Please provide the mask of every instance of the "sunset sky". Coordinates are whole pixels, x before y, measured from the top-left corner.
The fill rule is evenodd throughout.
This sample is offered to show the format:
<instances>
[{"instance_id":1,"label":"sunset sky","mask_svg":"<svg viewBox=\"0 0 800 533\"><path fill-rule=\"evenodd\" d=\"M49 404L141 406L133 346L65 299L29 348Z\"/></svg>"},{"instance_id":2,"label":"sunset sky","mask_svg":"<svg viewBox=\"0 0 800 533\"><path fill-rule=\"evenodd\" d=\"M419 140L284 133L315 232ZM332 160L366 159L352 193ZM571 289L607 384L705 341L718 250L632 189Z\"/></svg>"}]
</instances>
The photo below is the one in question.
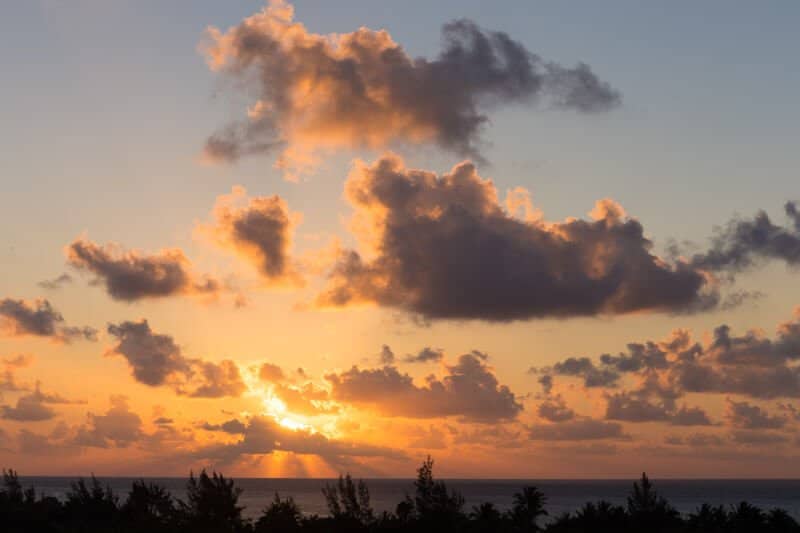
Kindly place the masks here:
<instances>
[{"instance_id":1,"label":"sunset sky","mask_svg":"<svg viewBox=\"0 0 800 533\"><path fill-rule=\"evenodd\" d=\"M0 6L0 265L0 463L27 475L177 475L208 465L235 476L407 476L430 453L443 477L538 478L617 478L647 472L660 477L800 477L800 212L798 178L800 66L797 31L800 4L792 2L554 2L404 1L243 1L33 0Z\"/></svg>"}]
</instances>

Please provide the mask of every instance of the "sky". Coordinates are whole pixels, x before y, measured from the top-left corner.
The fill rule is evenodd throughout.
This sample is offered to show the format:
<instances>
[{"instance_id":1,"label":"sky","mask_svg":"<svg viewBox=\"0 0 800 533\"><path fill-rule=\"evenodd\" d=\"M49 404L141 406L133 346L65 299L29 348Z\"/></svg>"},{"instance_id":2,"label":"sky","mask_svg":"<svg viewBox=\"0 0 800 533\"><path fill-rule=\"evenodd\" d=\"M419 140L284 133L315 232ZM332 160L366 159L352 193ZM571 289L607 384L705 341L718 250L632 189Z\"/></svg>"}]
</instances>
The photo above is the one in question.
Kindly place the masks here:
<instances>
[{"instance_id":1,"label":"sky","mask_svg":"<svg viewBox=\"0 0 800 533\"><path fill-rule=\"evenodd\" d=\"M445 477L534 478L618 478L647 472L660 477L759 478L800 476L800 295L796 289L800 252L797 175L800 75L795 2L560 3L455 1L390 3L349 0L326 2L40 0L0 6L0 145L0 461L26 475L177 475L206 466L237 476L409 476L428 454Z\"/></svg>"}]
</instances>

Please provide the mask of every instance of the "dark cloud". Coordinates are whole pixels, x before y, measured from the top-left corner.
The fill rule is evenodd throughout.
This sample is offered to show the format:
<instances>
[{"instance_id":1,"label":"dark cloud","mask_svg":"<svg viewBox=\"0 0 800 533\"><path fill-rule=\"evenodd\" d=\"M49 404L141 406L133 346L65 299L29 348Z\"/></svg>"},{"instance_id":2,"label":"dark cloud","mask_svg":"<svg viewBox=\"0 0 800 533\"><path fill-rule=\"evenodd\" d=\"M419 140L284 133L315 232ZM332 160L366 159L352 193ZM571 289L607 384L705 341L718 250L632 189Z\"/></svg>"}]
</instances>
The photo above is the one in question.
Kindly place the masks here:
<instances>
[{"instance_id":1,"label":"dark cloud","mask_svg":"<svg viewBox=\"0 0 800 533\"><path fill-rule=\"evenodd\" d=\"M579 441L613 439L627 439L628 437L624 434L622 425L615 422L609 422L587 418L579 418L558 423L536 424L530 427L530 436L532 440L555 441Z\"/></svg>"},{"instance_id":2,"label":"dark cloud","mask_svg":"<svg viewBox=\"0 0 800 533\"><path fill-rule=\"evenodd\" d=\"M418 363L437 362L443 360L444 356L444 352L442 349L427 347L425 347L416 354L409 354L403 360L408 363Z\"/></svg>"},{"instance_id":3,"label":"dark cloud","mask_svg":"<svg viewBox=\"0 0 800 533\"><path fill-rule=\"evenodd\" d=\"M387 344L383 344L379 356L380 363L383 365L390 365L394 364L395 360L395 355L391 348Z\"/></svg>"},{"instance_id":4,"label":"dark cloud","mask_svg":"<svg viewBox=\"0 0 800 533\"><path fill-rule=\"evenodd\" d=\"M779 429L784 427L787 422L787 418L782 416L773 416L759 406L751 404L745 401L739 402L728 400L728 404L726 417L730 424L738 428L751 430L768 429Z\"/></svg>"},{"instance_id":5,"label":"dark cloud","mask_svg":"<svg viewBox=\"0 0 800 533\"><path fill-rule=\"evenodd\" d=\"M358 162L346 183L347 197L356 209L354 224L368 261L357 251L342 251L331 273L328 288L317 298L319 306L343 306L362 302L402 309L430 319L476 319L503 321L548 317L565 317L642 312L689 312L716 306L720 297L707 275L682 261L671 264L651 253L652 245L638 220L627 217L621 207L610 200L599 201L591 214L592 220L569 219L563 222L549 223L536 218L516 219L500 204L493 182L479 177L473 164L463 163L441 177L429 171L407 169L399 158L388 154L369 166Z\"/></svg>"},{"instance_id":6,"label":"dark cloud","mask_svg":"<svg viewBox=\"0 0 800 533\"><path fill-rule=\"evenodd\" d=\"M285 201L278 196L246 198L246 190L240 187L234 187L232 194L219 197L214 210L215 224L201 227L209 233L214 241L226 248L230 249L254 265L262 277L270 284L301 285L303 280L291 257L292 238L294 227L300 220L300 214L290 212Z\"/></svg>"},{"instance_id":7,"label":"dark cloud","mask_svg":"<svg viewBox=\"0 0 800 533\"><path fill-rule=\"evenodd\" d=\"M92 273L104 284L107 292L114 299L128 302L148 298L159 298L183 294L198 294L213 295L219 293L222 289L220 282L208 276L198 277L192 274L190 262L180 249L166 249L154 254L145 254L136 250L126 251L117 245L111 244L101 246L85 239L78 239L66 247L67 262L75 268Z\"/></svg>"},{"instance_id":8,"label":"dark cloud","mask_svg":"<svg viewBox=\"0 0 800 533\"><path fill-rule=\"evenodd\" d=\"M668 400L655 403L639 395L625 392L611 395L607 398L606 419L631 422L665 422L675 425L688 426L711 425L711 420L702 408L683 406L679 408L675 406L673 402Z\"/></svg>"},{"instance_id":9,"label":"dark cloud","mask_svg":"<svg viewBox=\"0 0 800 533\"><path fill-rule=\"evenodd\" d=\"M17 300L9 298L0 299L0 333L10 336L23 336L28 335L52 338L59 341L68 342L74 339L96 340L97 331L89 326L82 327L65 326L62 314L54 309L47 299L38 299L33 301Z\"/></svg>"},{"instance_id":10,"label":"dark cloud","mask_svg":"<svg viewBox=\"0 0 800 533\"><path fill-rule=\"evenodd\" d=\"M417 386L409 374L401 374L395 367L385 366L381 368L362 370L356 367L339 374L330 374L325 377L331 385L331 396L336 401L347 402L372 408L384 415L417 418L426 418L456 416L471 421L488 423L514 419L523 408L517 397L504 385L500 385L492 371L478 355L471 353L461 356L455 366L446 366L447 374L440 379L429 376L424 386Z\"/></svg>"},{"instance_id":11,"label":"dark cloud","mask_svg":"<svg viewBox=\"0 0 800 533\"><path fill-rule=\"evenodd\" d=\"M565 403L563 399L559 397L549 398L539 404L537 412L540 417L551 422L564 422L572 419L576 417L575 411L568 407Z\"/></svg>"},{"instance_id":12,"label":"dark cloud","mask_svg":"<svg viewBox=\"0 0 800 533\"><path fill-rule=\"evenodd\" d=\"M711 248L707 251L693 256L692 263L702 269L735 273L746 270L765 260L780 260L793 267L800 266L800 213L795 202L786 202L784 209L790 223L788 227L779 226L773 223L765 211L760 211L751 219L734 218L718 231L712 240Z\"/></svg>"},{"instance_id":13,"label":"dark cloud","mask_svg":"<svg viewBox=\"0 0 800 533\"><path fill-rule=\"evenodd\" d=\"M708 343L693 342L689 331L677 330L667 340L628 345L628 352L616 356L602 355L595 359L570 357L550 367L534 370L548 376L548 388L552 389L553 375L580 377L586 387L620 388L624 376L628 376L638 381L638 388L632 391L636 399L643 400L654 398L663 403L650 411L648 418L663 418L675 405L673 401L689 393L734 394L764 399L800 397L800 366L796 365L800 358L800 308L792 319L779 325L772 339L756 329L735 336L727 325L717 327ZM598 375L610 377L604 381L593 378ZM641 413L648 406L637 406L643 409L633 409Z\"/></svg>"},{"instance_id":14,"label":"dark cloud","mask_svg":"<svg viewBox=\"0 0 800 533\"><path fill-rule=\"evenodd\" d=\"M248 112L248 120L227 126L207 140L206 155L215 160L227 160L284 149L277 165L292 174L313 165L318 152L343 148L384 148L393 143L433 143L459 154L479 157L480 133L488 122L487 111L498 106L542 100L557 108L588 112L606 111L621 103L620 93L598 78L587 64L580 63L574 69L543 60L503 32L485 31L469 20L456 20L443 26L443 49L436 59L413 58L385 32L363 28L333 37L310 33L302 24L293 21L293 11L290 5L278 1L224 33L212 27L205 50L209 65L258 98Z\"/></svg>"},{"instance_id":15,"label":"dark cloud","mask_svg":"<svg viewBox=\"0 0 800 533\"><path fill-rule=\"evenodd\" d=\"M36 284L41 288L49 290L56 290L61 288L65 285L73 283L73 278L67 273L62 273L62 274L50 280L44 280Z\"/></svg>"},{"instance_id":16,"label":"dark cloud","mask_svg":"<svg viewBox=\"0 0 800 533\"><path fill-rule=\"evenodd\" d=\"M553 365L551 372L557 375L581 377L584 381L585 387L611 387L616 386L617 382L620 378L620 374L614 368L600 368L594 364L592 360L586 357L577 358L571 357Z\"/></svg>"},{"instance_id":17,"label":"dark cloud","mask_svg":"<svg viewBox=\"0 0 800 533\"><path fill-rule=\"evenodd\" d=\"M200 428L209 431L219 431L231 434L243 434L246 432L247 428L246 424L236 419L232 419L219 424L211 424L207 422L203 423Z\"/></svg>"},{"instance_id":18,"label":"dark cloud","mask_svg":"<svg viewBox=\"0 0 800 533\"><path fill-rule=\"evenodd\" d=\"M246 388L236 364L227 359L217 363L184 356L181 349L169 335L155 333L151 329L147 320L143 319L137 322L126 321L119 324L109 324L107 332L119 341L109 350L108 355L120 355L126 359L132 370L133 377L141 383L151 386L169 385L179 394L194 397L216 398L226 396L239 396Z\"/></svg>"}]
</instances>

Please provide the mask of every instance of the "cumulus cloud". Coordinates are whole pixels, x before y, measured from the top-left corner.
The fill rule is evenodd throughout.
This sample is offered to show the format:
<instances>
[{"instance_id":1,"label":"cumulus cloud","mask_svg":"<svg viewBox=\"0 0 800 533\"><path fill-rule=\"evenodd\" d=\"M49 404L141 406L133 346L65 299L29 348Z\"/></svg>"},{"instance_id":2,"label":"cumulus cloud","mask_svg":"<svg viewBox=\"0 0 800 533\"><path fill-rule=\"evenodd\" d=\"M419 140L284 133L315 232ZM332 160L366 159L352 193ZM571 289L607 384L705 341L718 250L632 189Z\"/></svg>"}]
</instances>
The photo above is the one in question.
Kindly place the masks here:
<instances>
[{"instance_id":1,"label":"cumulus cloud","mask_svg":"<svg viewBox=\"0 0 800 533\"><path fill-rule=\"evenodd\" d=\"M547 399L539 404L537 411L539 417L551 422L564 422L572 419L576 417L575 411L568 407L562 397L552 397Z\"/></svg>"},{"instance_id":2,"label":"cumulus cloud","mask_svg":"<svg viewBox=\"0 0 800 533\"><path fill-rule=\"evenodd\" d=\"M579 418L558 423L538 424L531 425L529 437L533 440L554 441L579 441L613 439L627 439L628 437L624 434L622 425L615 422L609 422L587 418Z\"/></svg>"},{"instance_id":3,"label":"cumulus cloud","mask_svg":"<svg viewBox=\"0 0 800 533\"><path fill-rule=\"evenodd\" d=\"M137 322L127 321L117 324L109 324L108 333L117 339L117 343L106 354L123 356L131 368L133 377L139 382L151 386L169 385L179 394L194 397L216 398L226 396L240 396L246 388L240 374L238 366L232 361L211 362L185 356L180 348L171 336L153 332L147 320L143 319Z\"/></svg>"},{"instance_id":4,"label":"cumulus cloud","mask_svg":"<svg viewBox=\"0 0 800 533\"><path fill-rule=\"evenodd\" d=\"M384 415L414 418L426 418L454 416L470 421L488 423L514 419L523 408L517 397L505 385L501 385L486 362L483 354L468 353L461 356L455 366L446 366L447 374L440 379L430 375L422 386L416 384L410 375L401 373L393 366L362 370L356 367L338 374L330 374L325 377L331 386L331 395L334 400L371 408Z\"/></svg>"},{"instance_id":5,"label":"cumulus cloud","mask_svg":"<svg viewBox=\"0 0 800 533\"><path fill-rule=\"evenodd\" d=\"M549 367L534 370L547 379L547 389L552 390L554 377L581 378L585 387L603 387L608 397L608 416L615 419L635 421L660 420L678 424L706 424L709 418L696 408L678 406L676 400L693 393L740 395L758 399L800 398L800 307L791 319L778 325L774 336L770 337L760 330L752 330L736 336L727 325L718 326L706 342L695 341L688 330L677 330L664 340L628 344L628 350L617 355L603 354L594 359L570 357ZM599 382L590 378L597 375L613 377ZM734 404L740 412L749 404ZM626 385L633 385L632 389L619 391Z\"/></svg>"},{"instance_id":6,"label":"cumulus cloud","mask_svg":"<svg viewBox=\"0 0 800 533\"><path fill-rule=\"evenodd\" d=\"M355 209L354 225L361 244L361 251L343 250L330 275L329 286L318 298L319 306L343 306L356 303L371 303L402 309L430 319L476 319L503 321L548 317L565 317L642 312L687 312L713 307L719 300L713 281L703 272L682 261L670 263L651 253L652 243L645 237L642 225L611 200L600 200L590 214L592 220L569 219L552 223L541 220L520 220L510 215L500 203L493 182L480 177L472 163L461 163L442 176L429 171L408 169L399 157L387 154L371 165L358 161L346 183L346 196Z\"/></svg>"},{"instance_id":7,"label":"cumulus cloud","mask_svg":"<svg viewBox=\"0 0 800 533\"><path fill-rule=\"evenodd\" d=\"M726 417L730 424L738 428L751 430L766 429L779 429L785 426L787 422L786 417L770 415L767 411L758 406L745 401L741 402L737 402L729 399L727 408Z\"/></svg>"},{"instance_id":8,"label":"cumulus cloud","mask_svg":"<svg viewBox=\"0 0 800 533\"><path fill-rule=\"evenodd\" d=\"M667 422L673 425L690 426L711 425L711 421L705 411L698 407L676 406L673 400L663 400L656 403L651 401L639 394L624 392L611 395L607 398L606 419L633 422Z\"/></svg>"},{"instance_id":9,"label":"cumulus cloud","mask_svg":"<svg viewBox=\"0 0 800 533\"><path fill-rule=\"evenodd\" d=\"M286 202L278 196L247 198L245 188L235 186L231 194L219 197L213 211L215 220L214 224L200 227L201 232L209 234L214 241L224 248L230 249L255 266L260 274L269 284L284 285L300 285L304 282L291 256L292 239L294 228L301 220L301 214L294 212L290 212Z\"/></svg>"},{"instance_id":10,"label":"cumulus cloud","mask_svg":"<svg viewBox=\"0 0 800 533\"><path fill-rule=\"evenodd\" d=\"M48 337L57 341L68 342L75 339L96 340L97 331L93 328L86 326L82 327L66 326L63 316L45 299L39 299L31 301L3 298L0 302L0 333L10 336L30 336Z\"/></svg>"},{"instance_id":11,"label":"cumulus cloud","mask_svg":"<svg viewBox=\"0 0 800 533\"><path fill-rule=\"evenodd\" d=\"M222 291L222 283L208 276L198 276L192 273L191 264L180 249L166 249L153 254L148 254L135 250L126 251L114 243L102 246L85 239L77 239L66 247L65 251L68 263L74 268L94 274L99 282L103 283L108 294L112 299L130 302L148 298L158 298L186 294L215 295Z\"/></svg>"},{"instance_id":12,"label":"cumulus cloud","mask_svg":"<svg viewBox=\"0 0 800 533\"><path fill-rule=\"evenodd\" d=\"M204 153L212 160L236 160L240 157L282 150L277 164L290 178L314 165L319 152L352 148L382 149L394 143L409 144L437 143L442 148L459 154L480 157L480 133L488 121L487 111L496 106L544 100L556 108L588 112L605 111L620 104L621 94L596 76L589 66L581 62L574 68L543 60L503 32L485 31L469 20L456 20L443 26L443 49L436 59L413 58L386 32L362 28L347 34L315 35L293 19L293 8L283 1L274 0L268 7L225 32L211 27L203 47L209 66L257 98L247 112L248 118L223 128L208 139Z\"/></svg>"},{"instance_id":13,"label":"cumulus cloud","mask_svg":"<svg viewBox=\"0 0 800 533\"><path fill-rule=\"evenodd\" d=\"M774 224L766 212L760 211L751 219L735 218L718 230L708 251L693 256L692 263L703 269L728 272L732 274L746 270L766 260L780 260L793 267L800 267L800 213L795 202L787 202L783 208L790 224L785 227Z\"/></svg>"}]
</instances>

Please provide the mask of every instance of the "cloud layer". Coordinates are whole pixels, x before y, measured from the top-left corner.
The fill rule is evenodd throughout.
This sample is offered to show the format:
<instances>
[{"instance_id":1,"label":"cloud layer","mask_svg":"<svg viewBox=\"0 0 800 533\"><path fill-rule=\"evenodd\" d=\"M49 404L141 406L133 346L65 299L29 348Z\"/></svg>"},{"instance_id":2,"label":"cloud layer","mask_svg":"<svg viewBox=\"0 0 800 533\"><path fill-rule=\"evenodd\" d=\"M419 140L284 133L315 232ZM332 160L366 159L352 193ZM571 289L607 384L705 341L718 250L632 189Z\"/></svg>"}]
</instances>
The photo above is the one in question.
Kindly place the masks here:
<instances>
[{"instance_id":1,"label":"cloud layer","mask_svg":"<svg viewBox=\"0 0 800 533\"><path fill-rule=\"evenodd\" d=\"M331 274L329 287L316 301L320 306L343 306L355 303L372 303L402 309L428 318L469 319L504 321L546 317L563 317L642 312L686 312L712 307L718 303L718 293L706 274L682 261L670 263L651 253L652 243L645 237L642 225L611 200L599 201L591 214L592 220L571 219L550 223L530 215L525 221L514 217L503 208L491 181L481 178L472 164L463 162L444 175L406 168L399 157L387 154L371 165L357 163L346 184L346 196L355 209L354 224L362 246L361 251L343 250ZM523 205L533 214L529 201Z\"/></svg>"},{"instance_id":2,"label":"cloud layer","mask_svg":"<svg viewBox=\"0 0 800 533\"><path fill-rule=\"evenodd\" d=\"M586 112L605 111L621 103L620 93L598 78L586 63L571 68L541 59L505 33L485 31L469 20L461 19L445 24L442 30L443 49L436 59L413 58L384 31L374 31L363 27L353 32L326 36L312 33L293 19L293 8L285 2L274 0L268 7L225 32L210 27L203 49L210 67L220 72L257 97L245 121L229 125L209 138L205 152L211 159L234 160L244 156L282 150L278 165L291 173L309 167L320 150L363 147L381 149L398 142L416 144L433 142L458 154L479 158L480 132L488 121L487 110L512 103L531 103L544 99L552 107Z\"/></svg>"}]
</instances>

